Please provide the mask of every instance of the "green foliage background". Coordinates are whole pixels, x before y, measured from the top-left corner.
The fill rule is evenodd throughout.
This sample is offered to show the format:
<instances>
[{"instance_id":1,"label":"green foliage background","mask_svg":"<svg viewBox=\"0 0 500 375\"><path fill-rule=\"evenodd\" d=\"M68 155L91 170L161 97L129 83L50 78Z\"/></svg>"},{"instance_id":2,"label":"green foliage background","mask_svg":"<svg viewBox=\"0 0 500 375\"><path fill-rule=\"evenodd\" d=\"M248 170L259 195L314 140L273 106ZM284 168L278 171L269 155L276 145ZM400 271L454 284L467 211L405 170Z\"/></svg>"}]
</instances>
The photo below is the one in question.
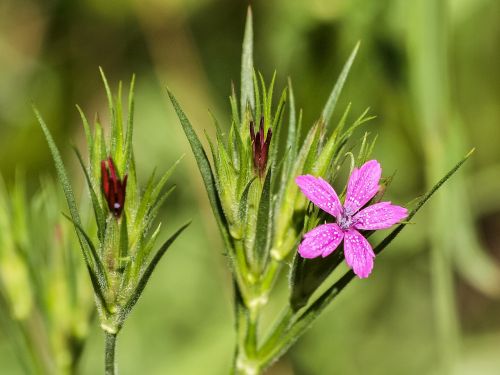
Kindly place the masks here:
<instances>
[{"instance_id":1,"label":"green foliage background","mask_svg":"<svg viewBox=\"0 0 500 375\"><path fill-rule=\"evenodd\" d=\"M390 189L390 199L401 204L420 194L472 147L478 149L464 170L414 219L415 223L377 260L373 275L367 280L354 282L283 360L271 370L272 374L404 374L439 373L444 361L461 374L497 374L500 370L500 277L494 263L500 261L500 152L498 147L500 116L500 2L493 0L259 0L254 2L255 64L268 79L276 68L279 89L291 75L298 106L304 109L304 125L310 126L320 111L343 64L356 42L361 39L361 48L338 107L342 109L352 100L354 114L369 106L378 117L368 127L379 136L373 155L382 162L386 176L398 171ZM193 224L172 248L158 268L118 339L118 363L121 374L224 374L230 366L233 342L230 281L221 243L195 162L166 94L165 85L175 92L199 134L213 129L207 109L211 108L220 123L228 123L230 85L239 81L241 42L247 2L239 0L77 0L3 0L0 4L0 170L8 184L13 181L16 169L25 170L31 191L39 186L39 175L55 174L47 145L30 107L32 100L44 116L72 172L77 192L83 193L83 179L69 145L70 140L84 150L84 136L75 104L80 104L90 118L96 110L106 124L106 101L97 66L102 66L114 87L119 79L127 82L132 73L137 74L135 144L138 175L144 180L156 165L163 172L183 153L187 154L171 179L178 185L162 216L169 231L193 217ZM79 366L82 374L101 373L103 336L96 321ZM0 326L0 373L22 373L9 343Z\"/></svg>"}]
</instances>

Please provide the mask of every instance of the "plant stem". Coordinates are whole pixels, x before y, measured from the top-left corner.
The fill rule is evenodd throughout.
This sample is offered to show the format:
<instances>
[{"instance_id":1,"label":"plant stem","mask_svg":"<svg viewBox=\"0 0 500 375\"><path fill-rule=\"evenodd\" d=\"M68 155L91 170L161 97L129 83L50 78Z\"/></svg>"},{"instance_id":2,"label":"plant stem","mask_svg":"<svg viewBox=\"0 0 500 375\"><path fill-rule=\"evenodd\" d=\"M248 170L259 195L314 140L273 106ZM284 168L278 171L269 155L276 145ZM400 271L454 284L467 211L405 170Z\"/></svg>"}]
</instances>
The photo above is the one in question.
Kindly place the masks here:
<instances>
[{"instance_id":1,"label":"plant stem","mask_svg":"<svg viewBox=\"0 0 500 375\"><path fill-rule=\"evenodd\" d=\"M116 371L115 360L115 354L116 342L117 334L115 333L105 332L105 375L115 375Z\"/></svg>"},{"instance_id":2,"label":"plant stem","mask_svg":"<svg viewBox=\"0 0 500 375\"><path fill-rule=\"evenodd\" d=\"M257 338L257 334L259 315L259 310L257 306L250 309L247 314L247 325L245 341L245 350L248 357L253 358L257 355L257 347L258 343Z\"/></svg>"}]
</instances>

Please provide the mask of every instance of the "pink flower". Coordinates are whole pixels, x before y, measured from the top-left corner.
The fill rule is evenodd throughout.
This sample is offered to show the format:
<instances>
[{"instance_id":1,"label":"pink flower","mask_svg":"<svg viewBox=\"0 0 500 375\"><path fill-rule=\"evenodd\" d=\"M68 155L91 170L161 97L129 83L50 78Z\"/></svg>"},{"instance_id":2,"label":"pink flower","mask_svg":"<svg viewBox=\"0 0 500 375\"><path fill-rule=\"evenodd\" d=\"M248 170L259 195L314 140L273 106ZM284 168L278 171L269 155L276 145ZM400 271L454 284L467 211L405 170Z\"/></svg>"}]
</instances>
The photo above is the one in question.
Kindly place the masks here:
<instances>
[{"instance_id":1,"label":"pink flower","mask_svg":"<svg viewBox=\"0 0 500 375\"><path fill-rule=\"evenodd\" d=\"M367 240L358 230L375 230L388 228L407 217L407 209L394 205L389 202L381 202L360 209L374 197L378 190L381 173L380 164L375 159L367 162L358 169L354 169L349 179L344 205L342 205L334 189L322 178L309 175L298 176L295 181L306 197L324 211L335 217L336 222L321 225L306 233L303 240L298 249L299 254L304 258L326 257L334 251L344 239L344 254L347 263L359 278L366 278L371 272L375 255L371 246Z\"/></svg>"}]
</instances>

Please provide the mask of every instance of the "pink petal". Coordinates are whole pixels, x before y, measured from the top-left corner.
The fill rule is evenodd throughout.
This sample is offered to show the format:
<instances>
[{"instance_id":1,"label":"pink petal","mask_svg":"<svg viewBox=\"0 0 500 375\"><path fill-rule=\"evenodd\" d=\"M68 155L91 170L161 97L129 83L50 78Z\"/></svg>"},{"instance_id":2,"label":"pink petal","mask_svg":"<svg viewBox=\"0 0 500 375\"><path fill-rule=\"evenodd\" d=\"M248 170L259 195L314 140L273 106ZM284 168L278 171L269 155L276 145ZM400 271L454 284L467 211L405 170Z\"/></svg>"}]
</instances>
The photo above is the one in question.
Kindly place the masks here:
<instances>
[{"instance_id":1,"label":"pink petal","mask_svg":"<svg viewBox=\"0 0 500 375\"><path fill-rule=\"evenodd\" d=\"M348 213L353 214L366 204L377 192L379 187L378 185L381 175L381 167L377 160L370 160L360 167L359 169L355 168L352 173L349 179L344 207Z\"/></svg>"},{"instance_id":2,"label":"pink petal","mask_svg":"<svg viewBox=\"0 0 500 375\"><path fill-rule=\"evenodd\" d=\"M354 228L366 230L375 230L388 228L406 218L408 214L407 209L403 207L391 204L391 202L381 202L364 208L353 217Z\"/></svg>"},{"instance_id":3,"label":"pink petal","mask_svg":"<svg viewBox=\"0 0 500 375\"><path fill-rule=\"evenodd\" d=\"M325 257L332 253L338 246L343 239L344 233L337 224L325 224L319 226L308 232L304 236L304 238L298 249L299 254L304 258L315 258L319 256Z\"/></svg>"},{"instance_id":4,"label":"pink petal","mask_svg":"<svg viewBox=\"0 0 500 375\"><path fill-rule=\"evenodd\" d=\"M344 253L347 264L351 267L356 275L360 278L364 278L368 277L372 270L373 266L373 260L375 255L370 244L359 232L354 229L346 230L344 237Z\"/></svg>"},{"instance_id":5,"label":"pink petal","mask_svg":"<svg viewBox=\"0 0 500 375\"><path fill-rule=\"evenodd\" d=\"M326 181L319 177L315 177L311 175L303 175L296 177L295 181L305 196L317 206L326 212L336 217L339 216L342 210L342 206L334 189Z\"/></svg>"}]
</instances>

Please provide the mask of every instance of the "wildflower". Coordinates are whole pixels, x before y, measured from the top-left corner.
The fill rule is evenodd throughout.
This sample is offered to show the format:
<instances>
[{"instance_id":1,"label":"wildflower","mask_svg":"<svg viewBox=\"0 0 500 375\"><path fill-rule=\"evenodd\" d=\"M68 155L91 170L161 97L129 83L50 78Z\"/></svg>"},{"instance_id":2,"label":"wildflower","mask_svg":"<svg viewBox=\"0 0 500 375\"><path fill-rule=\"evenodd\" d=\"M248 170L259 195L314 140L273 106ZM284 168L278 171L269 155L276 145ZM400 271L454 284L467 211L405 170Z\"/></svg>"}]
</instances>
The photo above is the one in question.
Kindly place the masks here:
<instances>
[{"instance_id":1,"label":"wildflower","mask_svg":"<svg viewBox=\"0 0 500 375\"><path fill-rule=\"evenodd\" d=\"M315 258L319 256L325 257L332 253L344 239L344 254L347 263L358 277L365 278L371 273L375 255L371 246L367 240L358 230L375 230L388 228L407 217L407 210L390 202L381 202L362 208L374 197L378 190L381 173L381 166L375 159L367 162L358 169L354 169L349 179L344 205L341 204L335 190L322 178L309 175L298 176L295 181L307 198L324 211L335 217L336 222L321 225L305 234L304 239L299 246L298 252L304 258Z\"/></svg>"},{"instance_id":2,"label":"wildflower","mask_svg":"<svg viewBox=\"0 0 500 375\"><path fill-rule=\"evenodd\" d=\"M259 130L255 134L254 126L254 122L250 120L250 134L252 143L254 170L258 174L260 178L264 177L266 169L268 156L269 146L271 141L272 135L272 131L270 127L265 138L264 137L264 118L265 117L261 116Z\"/></svg>"},{"instance_id":3,"label":"wildflower","mask_svg":"<svg viewBox=\"0 0 500 375\"><path fill-rule=\"evenodd\" d=\"M120 218L124 206L127 181L127 175L125 175L122 181L117 175L113 161L111 157L108 157L108 159L101 161L101 173L102 189L108 205L109 209L116 218Z\"/></svg>"}]
</instances>

